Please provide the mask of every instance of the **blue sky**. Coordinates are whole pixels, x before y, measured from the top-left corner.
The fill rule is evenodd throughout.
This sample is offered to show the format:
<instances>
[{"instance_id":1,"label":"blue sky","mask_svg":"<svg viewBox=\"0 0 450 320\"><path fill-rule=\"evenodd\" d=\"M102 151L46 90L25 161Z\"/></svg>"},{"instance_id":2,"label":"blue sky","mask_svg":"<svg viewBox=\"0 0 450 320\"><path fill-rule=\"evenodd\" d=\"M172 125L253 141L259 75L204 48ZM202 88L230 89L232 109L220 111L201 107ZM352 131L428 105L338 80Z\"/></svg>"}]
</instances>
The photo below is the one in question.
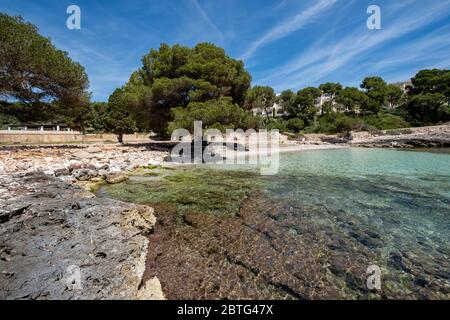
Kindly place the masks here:
<instances>
[{"instance_id":1,"label":"blue sky","mask_svg":"<svg viewBox=\"0 0 450 320\"><path fill-rule=\"evenodd\" d=\"M253 84L273 86L277 92L287 89L297 90L303 87L330 81L338 81L344 84L357 86L365 76L379 75L390 82L407 80L422 68L450 68L450 0L272 0L177 0L157 1L131 0L125 1L105 0L101 1L73 0L0 0L0 11L13 15L20 15L37 26L42 34L50 37L58 48L68 51L71 57L85 67L90 79L90 90L95 101L105 101L115 88L123 85L133 71L139 67L141 58L152 48L158 48L160 43L177 43L192 46L199 42L209 41L223 47L234 58L243 59L253 78ZM76 3L81 9L81 30L67 30L66 25L66 7ZM366 27L367 7L376 3L381 9L382 30L370 30Z\"/></svg>"}]
</instances>

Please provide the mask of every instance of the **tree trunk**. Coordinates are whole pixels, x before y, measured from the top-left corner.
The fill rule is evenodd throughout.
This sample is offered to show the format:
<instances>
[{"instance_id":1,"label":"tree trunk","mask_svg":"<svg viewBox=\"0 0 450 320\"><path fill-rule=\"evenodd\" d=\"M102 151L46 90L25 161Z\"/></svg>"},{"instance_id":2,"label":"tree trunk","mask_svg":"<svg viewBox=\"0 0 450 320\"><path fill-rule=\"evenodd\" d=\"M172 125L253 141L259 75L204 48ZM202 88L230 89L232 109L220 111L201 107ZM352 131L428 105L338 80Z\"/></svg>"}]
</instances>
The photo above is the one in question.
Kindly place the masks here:
<instances>
[{"instance_id":1,"label":"tree trunk","mask_svg":"<svg viewBox=\"0 0 450 320\"><path fill-rule=\"evenodd\" d=\"M118 142L122 144L123 144L123 133L117 133Z\"/></svg>"},{"instance_id":2,"label":"tree trunk","mask_svg":"<svg viewBox=\"0 0 450 320\"><path fill-rule=\"evenodd\" d=\"M266 116L268 123L270 122L270 118L266 108L263 109L266 115Z\"/></svg>"}]
</instances>

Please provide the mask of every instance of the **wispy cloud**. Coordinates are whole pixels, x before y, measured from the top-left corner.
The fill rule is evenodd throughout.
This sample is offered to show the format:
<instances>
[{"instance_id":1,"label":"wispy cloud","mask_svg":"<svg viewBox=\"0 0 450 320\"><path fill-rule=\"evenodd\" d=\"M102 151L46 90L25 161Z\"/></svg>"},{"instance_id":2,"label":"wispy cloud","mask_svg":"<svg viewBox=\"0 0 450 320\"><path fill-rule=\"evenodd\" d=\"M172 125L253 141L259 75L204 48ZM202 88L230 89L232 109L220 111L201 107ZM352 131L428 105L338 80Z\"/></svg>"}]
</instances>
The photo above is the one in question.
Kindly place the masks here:
<instances>
[{"instance_id":1,"label":"wispy cloud","mask_svg":"<svg viewBox=\"0 0 450 320\"><path fill-rule=\"evenodd\" d=\"M375 71L379 70L380 71L389 68L397 68L404 64L416 63L423 60L426 61L437 59L441 61L446 60L449 56L448 52L450 52L450 28L446 27L437 30L427 35L395 49L390 52L390 56L385 59L377 61L371 65L371 69Z\"/></svg>"},{"instance_id":2,"label":"wispy cloud","mask_svg":"<svg viewBox=\"0 0 450 320\"><path fill-rule=\"evenodd\" d=\"M38 26L42 34L50 37L57 47L69 52L70 57L84 66L89 77L94 100L106 100L114 89L123 85L128 79L132 71L139 67L141 58L151 48L158 48L161 42L191 46L199 42L209 41L223 47L231 57L240 57L244 53L246 67L253 76L253 84L272 85L276 90L295 89L328 81L339 81L346 85L356 85L364 76L376 74L388 80L406 79L421 69L431 67L450 68L450 0L404 0L400 1L384 0L277 0L254 0L250 1L234 0L221 1L205 0L173 0L164 2L132 0L126 3L118 1L103 2L84 0L76 0L82 9L82 30L69 30L65 28L66 2L53 0L29 1L1 0L1 11L13 15L23 15L24 19ZM382 30L367 30L365 24L367 6L376 2L382 9Z\"/></svg>"},{"instance_id":3,"label":"wispy cloud","mask_svg":"<svg viewBox=\"0 0 450 320\"><path fill-rule=\"evenodd\" d=\"M328 9L335 4L339 0L320 0L314 5L299 13L295 17L290 17L277 25L271 29L265 34L252 43L248 49L241 58L248 59L261 47L269 43L282 38L302 28L316 19L319 14Z\"/></svg>"},{"instance_id":4,"label":"wispy cloud","mask_svg":"<svg viewBox=\"0 0 450 320\"><path fill-rule=\"evenodd\" d=\"M276 5L275 10L278 10L286 6L289 0L281 0L277 6Z\"/></svg>"},{"instance_id":5,"label":"wispy cloud","mask_svg":"<svg viewBox=\"0 0 450 320\"><path fill-rule=\"evenodd\" d=\"M416 10L403 11L402 15L391 24L387 25L383 30L375 31L366 30L353 32L342 39L334 39L333 43L329 45L323 46L323 43L317 43L301 54L276 70L272 74L261 81L274 85L277 90L288 88L297 88L303 85L310 85L322 79L337 70L360 58L365 54L380 54L380 52L374 51L379 46L414 31L424 27L442 17L446 15L450 6L450 2L444 2L430 8L421 10L419 15ZM426 40L431 43L430 39Z\"/></svg>"},{"instance_id":6,"label":"wispy cloud","mask_svg":"<svg viewBox=\"0 0 450 320\"><path fill-rule=\"evenodd\" d=\"M223 34L214 22L213 22L205 11L198 2L197 0L192 0L192 2L194 5L194 6L204 20L219 36L222 40L224 39L224 35Z\"/></svg>"}]
</instances>

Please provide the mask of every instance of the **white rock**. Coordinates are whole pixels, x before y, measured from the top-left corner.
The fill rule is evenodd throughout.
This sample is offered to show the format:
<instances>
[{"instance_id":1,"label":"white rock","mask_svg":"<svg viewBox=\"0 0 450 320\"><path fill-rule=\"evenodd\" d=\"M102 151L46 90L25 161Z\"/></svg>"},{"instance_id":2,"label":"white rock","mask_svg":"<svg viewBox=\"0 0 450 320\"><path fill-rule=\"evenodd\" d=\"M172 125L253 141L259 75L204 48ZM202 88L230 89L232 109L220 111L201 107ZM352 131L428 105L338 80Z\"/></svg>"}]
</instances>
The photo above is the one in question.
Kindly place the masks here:
<instances>
[{"instance_id":1,"label":"white rock","mask_svg":"<svg viewBox=\"0 0 450 320\"><path fill-rule=\"evenodd\" d=\"M118 173L122 171L120 167L116 166L111 166L109 169L110 172L113 173Z\"/></svg>"},{"instance_id":2,"label":"white rock","mask_svg":"<svg viewBox=\"0 0 450 320\"><path fill-rule=\"evenodd\" d=\"M147 161L147 165L151 166L152 165L159 166L160 164L161 163L155 160L151 159L152 160Z\"/></svg>"},{"instance_id":3,"label":"white rock","mask_svg":"<svg viewBox=\"0 0 450 320\"><path fill-rule=\"evenodd\" d=\"M29 169L29 168L33 166L29 163L25 163L19 162L15 164L16 168L23 170Z\"/></svg>"}]
</instances>

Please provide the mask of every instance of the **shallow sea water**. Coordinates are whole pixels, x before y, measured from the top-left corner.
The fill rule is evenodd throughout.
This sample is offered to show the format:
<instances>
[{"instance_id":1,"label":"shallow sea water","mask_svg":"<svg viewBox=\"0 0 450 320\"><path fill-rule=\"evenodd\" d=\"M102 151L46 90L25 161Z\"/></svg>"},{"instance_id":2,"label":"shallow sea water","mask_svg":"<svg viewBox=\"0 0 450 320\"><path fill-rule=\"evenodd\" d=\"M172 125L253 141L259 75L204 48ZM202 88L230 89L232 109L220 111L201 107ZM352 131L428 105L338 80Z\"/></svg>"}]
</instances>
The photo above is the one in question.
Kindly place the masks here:
<instances>
[{"instance_id":1,"label":"shallow sea water","mask_svg":"<svg viewBox=\"0 0 450 320\"><path fill-rule=\"evenodd\" d=\"M142 174L123 184L103 187L101 194L127 201L155 205L161 225L156 227L153 235L157 253L149 253L146 273L148 277L158 275L169 298L273 298L277 299L374 298L450 299L450 153L383 149L346 148L281 154L279 174L272 176L260 176L255 168L228 166L201 166ZM378 265L381 271L381 290L369 290L366 285L368 265Z\"/></svg>"}]
</instances>

